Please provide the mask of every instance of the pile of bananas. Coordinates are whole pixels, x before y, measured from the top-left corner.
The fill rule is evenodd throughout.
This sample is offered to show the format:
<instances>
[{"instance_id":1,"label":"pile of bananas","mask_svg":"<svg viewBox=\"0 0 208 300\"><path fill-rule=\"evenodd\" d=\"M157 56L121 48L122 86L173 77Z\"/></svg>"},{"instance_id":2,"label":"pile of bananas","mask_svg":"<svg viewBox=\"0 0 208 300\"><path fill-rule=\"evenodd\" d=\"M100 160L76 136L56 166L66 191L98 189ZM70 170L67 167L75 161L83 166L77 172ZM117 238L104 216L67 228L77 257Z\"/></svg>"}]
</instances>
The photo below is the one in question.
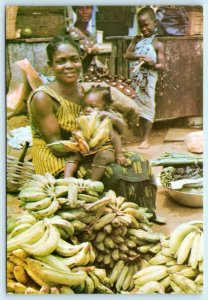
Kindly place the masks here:
<instances>
[{"instance_id":1,"label":"pile of bananas","mask_svg":"<svg viewBox=\"0 0 208 300\"><path fill-rule=\"evenodd\" d=\"M73 178L55 179L50 173L44 176L35 174L32 180L27 182L21 191L19 197L27 212L8 223L7 263L8 293L34 294L65 293L104 293L108 294L117 293L201 293L203 285L203 223L199 221L193 221L179 225L168 237L152 230L150 221L152 216L146 208L141 208L137 204L125 201L123 197L117 197L115 192L111 190L103 194L103 183ZM43 198L49 198L53 201L58 201L58 210L44 213L45 208L41 205ZM29 204L36 208L31 208Z\"/></svg>"},{"instance_id":2,"label":"pile of bananas","mask_svg":"<svg viewBox=\"0 0 208 300\"><path fill-rule=\"evenodd\" d=\"M203 288L203 223L200 221L192 221L187 223L181 224L171 233L169 238L162 241L161 244L162 249L155 256L148 260L148 265L133 275L135 287L134 293L150 293L154 292L165 293L188 293L192 294L201 292Z\"/></svg>"},{"instance_id":3,"label":"pile of bananas","mask_svg":"<svg viewBox=\"0 0 208 300\"><path fill-rule=\"evenodd\" d=\"M91 150L95 150L104 145L109 139L109 134L112 126L110 118L108 117L100 121L99 112L95 110L88 115L82 115L76 119L79 127L77 130L72 131L72 136L69 141L63 140L49 144L48 143L48 147L53 146L53 148L59 150L60 144L64 145L67 149L73 152L79 152L83 154L87 153Z\"/></svg>"}]
</instances>

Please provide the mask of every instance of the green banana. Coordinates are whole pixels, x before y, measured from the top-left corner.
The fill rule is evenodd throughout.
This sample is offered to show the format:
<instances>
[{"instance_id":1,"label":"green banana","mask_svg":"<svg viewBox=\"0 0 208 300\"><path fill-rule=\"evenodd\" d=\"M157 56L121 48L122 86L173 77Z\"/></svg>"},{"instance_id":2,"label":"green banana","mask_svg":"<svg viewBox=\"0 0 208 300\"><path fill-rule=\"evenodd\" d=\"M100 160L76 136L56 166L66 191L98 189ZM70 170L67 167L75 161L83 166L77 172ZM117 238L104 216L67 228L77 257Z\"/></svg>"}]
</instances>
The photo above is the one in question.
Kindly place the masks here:
<instances>
[{"instance_id":1,"label":"green banana","mask_svg":"<svg viewBox=\"0 0 208 300\"><path fill-rule=\"evenodd\" d=\"M51 267L58 270L67 272L71 270L56 256L51 254L49 255L43 256L39 256L35 255L34 257L37 261L38 260Z\"/></svg>"},{"instance_id":2,"label":"green banana","mask_svg":"<svg viewBox=\"0 0 208 300\"><path fill-rule=\"evenodd\" d=\"M194 269L196 269L198 264L198 258L199 244L201 235L198 231L195 236L193 240L193 243L192 243L190 255L188 261L188 265L192 267Z\"/></svg>"},{"instance_id":3,"label":"green banana","mask_svg":"<svg viewBox=\"0 0 208 300\"><path fill-rule=\"evenodd\" d=\"M52 200L51 197L47 197L45 198L44 198L38 201L25 203L24 208L28 210L34 211L41 210L46 208L50 205L51 205Z\"/></svg>"},{"instance_id":4,"label":"green banana","mask_svg":"<svg viewBox=\"0 0 208 300\"><path fill-rule=\"evenodd\" d=\"M14 237L10 240L8 240L7 245L7 252L10 252L14 250L18 249L21 244L26 243L30 244L34 243L40 239L43 234L45 230L45 226L44 221L41 220L33 225L28 229L21 233L17 236Z\"/></svg>"},{"instance_id":5,"label":"green banana","mask_svg":"<svg viewBox=\"0 0 208 300\"><path fill-rule=\"evenodd\" d=\"M29 223L23 223L18 225L11 231L11 232L8 237L10 239L18 235L28 229L33 225Z\"/></svg>"},{"instance_id":6,"label":"green banana","mask_svg":"<svg viewBox=\"0 0 208 300\"><path fill-rule=\"evenodd\" d=\"M49 217L53 215L54 215L54 214L59 208L59 203L55 198L50 205L46 208L41 210L30 212L38 219Z\"/></svg>"},{"instance_id":7,"label":"green banana","mask_svg":"<svg viewBox=\"0 0 208 300\"><path fill-rule=\"evenodd\" d=\"M169 242L169 246L172 254L175 254L178 248L181 243L181 242L187 234L195 229L196 227L188 223L183 223L176 227L175 230L171 233Z\"/></svg>"},{"instance_id":8,"label":"green banana","mask_svg":"<svg viewBox=\"0 0 208 300\"><path fill-rule=\"evenodd\" d=\"M106 225L112 222L113 218L114 219L116 215L116 213L110 213L107 215L105 215L98 220L97 223L94 224L93 229L95 230L99 230L105 226Z\"/></svg>"},{"instance_id":9,"label":"green banana","mask_svg":"<svg viewBox=\"0 0 208 300\"><path fill-rule=\"evenodd\" d=\"M124 267L124 262L123 260L119 260L115 265L111 272L110 276L109 277L111 285L112 287L114 284L117 280L120 274L121 269Z\"/></svg>"},{"instance_id":10,"label":"green banana","mask_svg":"<svg viewBox=\"0 0 208 300\"><path fill-rule=\"evenodd\" d=\"M139 239L143 241L146 240L144 241L153 242L158 242L160 240L160 236L156 232L154 233L147 232L143 230L139 229L129 229L128 232L133 235L134 235Z\"/></svg>"},{"instance_id":11,"label":"green banana","mask_svg":"<svg viewBox=\"0 0 208 300\"><path fill-rule=\"evenodd\" d=\"M33 255L42 256L46 256L50 254L56 249L58 242L60 238L60 235L57 229L53 225L49 223L49 232L47 238L41 243L37 245L36 243L32 245L26 245L22 244L21 247L27 252Z\"/></svg>"},{"instance_id":12,"label":"green banana","mask_svg":"<svg viewBox=\"0 0 208 300\"><path fill-rule=\"evenodd\" d=\"M83 247L86 244L84 243L77 245L72 245L69 243L60 238L58 242L57 246L55 250L58 254L65 257L69 257L73 256L79 252Z\"/></svg>"},{"instance_id":13,"label":"green banana","mask_svg":"<svg viewBox=\"0 0 208 300\"><path fill-rule=\"evenodd\" d=\"M183 264L187 259L189 255L190 250L193 243L193 241L197 233L196 231L191 231L185 236L180 245L178 249L177 256L177 264Z\"/></svg>"},{"instance_id":14,"label":"green banana","mask_svg":"<svg viewBox=\"0 0 208 300\"><path fill-rule=\"evenodd\" d=\"M58 228L62 228L63 230L67 232L68 237L72 237L74 234L74 228L72 224L68 221L63 219L55 219L51 218L51 224L52 224Z\"/></svg>"}]
</instances>

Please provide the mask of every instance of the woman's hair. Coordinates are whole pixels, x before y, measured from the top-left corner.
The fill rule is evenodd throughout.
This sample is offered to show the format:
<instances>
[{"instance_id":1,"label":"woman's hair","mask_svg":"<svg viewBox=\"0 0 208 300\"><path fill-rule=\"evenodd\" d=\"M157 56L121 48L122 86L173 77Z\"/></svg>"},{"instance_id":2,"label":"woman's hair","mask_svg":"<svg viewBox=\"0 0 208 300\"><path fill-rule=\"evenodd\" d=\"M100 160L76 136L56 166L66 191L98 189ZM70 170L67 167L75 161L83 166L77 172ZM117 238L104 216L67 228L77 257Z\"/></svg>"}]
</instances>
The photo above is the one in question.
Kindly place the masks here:
<instances>
[{"instance_id":1,"label":"woman's hair","mask_svg":"<svg viewBox=\"0 0 208 300\"><path fill-rule=\"evenodd\" d=\"M147 13L154 21L156 17L155 14L154 9L149 6L147 6L143 8L138 12L137 16L137 20L138 19L143 15Z\"/></svg>"},{"instance_id":2,"label":"woman's hair","mask_svg":"<svg viewBox=\"0 0 208 300\"><path fill-rule=\"evenodd\" d=\"M106 87L99 85L95 86L94 84L89 90L85 92L85 96L90 94L91 93L97 93L101 92L103 95L103 102L104 102L106 106L110 106L113 102L111 95L110 87Z\"/></svg>"},{"instance_id":3,"label":"woman's hair","mask_svg":"<svg viewBox=\"0 0 208 300\"><path fill-rule=\"evenodd\" d=\"M52 39L47 46L46 50L49 61L52 61L54 54L56 51L59 45L64 44L69 44L76 49L80 57L81 54L79 44L73 40L70 36L66 35L62 36L57 36Z\"/></svg>"}]
</instances>

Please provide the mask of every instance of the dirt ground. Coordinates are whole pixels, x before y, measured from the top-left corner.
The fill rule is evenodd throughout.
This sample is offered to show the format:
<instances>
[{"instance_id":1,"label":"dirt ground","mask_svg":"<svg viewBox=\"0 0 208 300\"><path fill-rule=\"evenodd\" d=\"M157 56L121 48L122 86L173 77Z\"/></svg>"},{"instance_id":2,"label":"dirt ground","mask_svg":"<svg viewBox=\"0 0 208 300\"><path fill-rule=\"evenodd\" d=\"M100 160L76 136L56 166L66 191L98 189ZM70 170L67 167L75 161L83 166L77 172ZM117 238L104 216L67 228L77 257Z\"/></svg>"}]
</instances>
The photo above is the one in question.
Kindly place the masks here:
<instances>
[{"instance_id":1,"label":"dirt ground","mask_svg":"<svg viewBox=\"0 0 208 300\"><path fill-rule=\"evenodd\" d=\"M188 153L185 142L164 142L165 136L168 130L168 128L176 126L177 127L182 126L179 122L164 122L160 124L156 124L153 129L151 136L151 147L148 149L138 149L139 142L140 138L133 135L131 131L126 132L123 139L124 147L129 150L137 152L143 155L150 160L155 159L165 152L182 152ZM169 196L164 190L165 189L159 187L157 192L156 207L157 213L158 215L166 218L167 223L164 225L160 225L154 224L153 227L154 230L159 231L165 234L169 234L178 224L186 222L190 220L202 220L203 216L203 208L193 208L187 207L180 205L172 200ZM16 196L7 193L7 216L10 217L15 215L21 213L21 209ZM8 130L19 127L28 125L29 121L26 116L20 116L18 117L14 117L9 120L7 124ZM20 154L20 150L16 150L8 147L8 153L18 157ZM156 177L162 167L160 167L152 167L152 172ZM28 159L31 155L29 150L27 157Z\"/></svg>"}]
</instances>

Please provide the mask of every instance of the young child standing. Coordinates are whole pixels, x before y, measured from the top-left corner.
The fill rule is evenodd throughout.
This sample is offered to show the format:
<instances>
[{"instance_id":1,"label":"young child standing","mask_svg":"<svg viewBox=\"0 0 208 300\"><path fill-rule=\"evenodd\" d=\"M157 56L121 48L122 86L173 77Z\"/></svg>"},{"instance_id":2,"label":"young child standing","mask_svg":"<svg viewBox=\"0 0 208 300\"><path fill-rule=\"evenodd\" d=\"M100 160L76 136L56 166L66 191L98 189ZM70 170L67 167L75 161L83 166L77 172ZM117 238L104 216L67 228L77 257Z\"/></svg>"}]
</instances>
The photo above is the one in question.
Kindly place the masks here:
<instances>
[{"instance_id":1,"label":"young child standing","mask_svg":"<svg viewBox=\"0 0 208 300\"><path fill-rule=\"evenodd\" d=\"M133 79L132 86L137 92L135 100L140 110L140 114L143 133L143 139L139 147L145 149L150 147L150 135L155 115L155 90L158 77L158 70L164 69L165 62L164 59L164 49L163 45L156 37L156 23L154 10L150 7L143 7L138 13L137 17L138 25L141 31L142 37L138 35L134 37L126 52L125 56L130 62L130 77Z\"/></svg>"},{"instance_id":2,"label":"young child standing","mask_svg":"<svg viewBox=\"0 0 208 300\"><path fill-rule=\"evenodd\" d=\"M112 124L112 129L109 133L109 139L112 144L112 148L100 151L93 156L92 161L91 180L100 180L104 174L106 165L111 163L116 162L122 165L126 165L127 161L123 153L120 134L117 120L118 120L118 116L116 114L110 107L112 103L111 95L110 91L110 87L93 86L84 94L84 113L89 114L96 109L100 111L99 115L101 119L108 117L110 117ZM66 165L65 170L65 177L69 176L73 176L74 173L79 165L77 164L72 165L71 163ZM116 127L117 130L115 130L114 125L118 125Z\"/></svg>"}]
</instances>

